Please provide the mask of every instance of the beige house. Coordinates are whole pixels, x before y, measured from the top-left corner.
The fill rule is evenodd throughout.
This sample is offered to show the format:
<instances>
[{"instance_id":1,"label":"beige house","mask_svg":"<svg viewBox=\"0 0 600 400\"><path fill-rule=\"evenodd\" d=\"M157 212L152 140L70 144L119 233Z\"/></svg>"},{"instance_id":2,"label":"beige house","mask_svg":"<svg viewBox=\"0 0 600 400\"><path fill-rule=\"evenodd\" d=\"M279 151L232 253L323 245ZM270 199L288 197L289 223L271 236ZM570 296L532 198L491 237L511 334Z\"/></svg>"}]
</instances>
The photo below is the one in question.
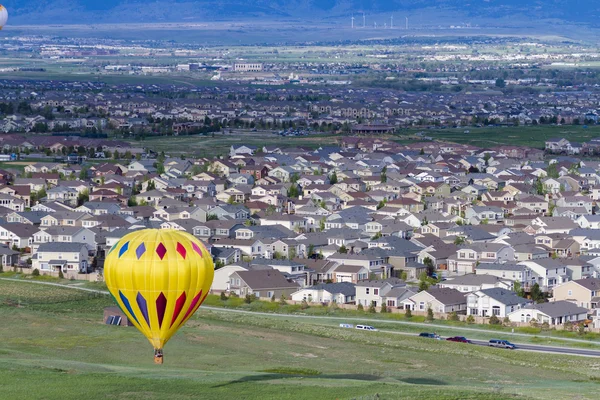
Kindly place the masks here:
<instances>
[{"instance_id":1,"label":"beige house","mask_svg":"<svg viewBox=\"0 0 600 400\"><path fill-rule=\"evenodd\" d=\"M600 300L600 279L592 278L582 279L566 282L557 286L553 290L553 301L558 301L563 300L571 302L579 306L591 310L597 308L597 305Z\"/></svg>"},{"instance_id":2,"label":"beige house","mask_svg":"<svg viewBox=\"0 0 600 400\"><path fill-rule=\"evenodd\" d=\"M425 291L420 292L410 297L404 301L404 309L409 308L415 311L426 312L430 307L434 313L447 313L454 312L466 314L467 306L467 302L464 294L454 289L446 288L437 288L433 287Z\"/></svg>"}]
</instances>

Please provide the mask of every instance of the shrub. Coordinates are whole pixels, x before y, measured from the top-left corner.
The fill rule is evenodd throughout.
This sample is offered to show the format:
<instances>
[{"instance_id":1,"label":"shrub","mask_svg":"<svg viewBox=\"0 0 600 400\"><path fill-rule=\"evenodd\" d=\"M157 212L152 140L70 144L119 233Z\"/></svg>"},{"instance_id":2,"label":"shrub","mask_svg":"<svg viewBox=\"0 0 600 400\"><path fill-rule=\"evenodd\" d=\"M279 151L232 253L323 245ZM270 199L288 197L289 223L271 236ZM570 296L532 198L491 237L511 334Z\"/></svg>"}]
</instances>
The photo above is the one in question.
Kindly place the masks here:
<instances>
[{"instance_id":1,"label":"shrub","mask_svg":"<svg viewBox=\"0 0 600 400\"><path fill-rule=\"evenodd\" d=\"M430 306L429 308L428 306L426 320L428 321L432 321L434 320L434 316L433 311Z\"/></svg>"},{"instance_id":2,"label":"shrub","mask_svg":"<svg viewBox=\"0 0 600 400\"><path fill-rule=\"evenodd\" d=\"M585 328L585 326L583 322L582 322L578 324L577 329L577 333L580 335L584 335L586 333Z\"/></svg>"},{"instance_id":3,"label":"shrub","mask_svg":"<svg viewBox=\"0 0 600 400\"><path fill-rule=\"evenodd\" d=\"M287 305L287 303L286 298L284 294L282 294L280 298L279 304L282 305Z\"/></svg>"},{"instance_id":4,"label":"shrub","mask_svg":"<svg viewBox=\"0 0 600 400\"><path fill-rule=\"evenodd\" d=\"M364 311L364 308L362 304L358 304L357 309L357 311Z\"/></svg>"},{"instance_id":5,"label":"shrub","mask_svg":"<svg viewBox=\"0 0 600 400\"><path fill-rule=\"evenodd\" d=\"M503 322L504 325L510 325L510 323L511 323L509 318L508 317L504 317Z\"/></svg>"},{"instance_id":6,"label":"shrub","mask_svg":"<svg viewBox=\"0 0 600 400\"><path fill-rule=\"evenodd\" d=\"M32 271L32 276L40 276L39 268L38 270L37 268Z\"/></svg>"},{"instance_id":7,"label":"shrub","mask_svg":"<svg viewBox=\"0 0 600 400\"><path fill-rule=\"evenodd\" d=\"M274 294L271 296L271 302L275 302L276 300L276 298Z\"/></svg>"},{"instance_id":8,"label":"shrub","mask_svg":"<svg viewBox=\"0 0 600 400\"><path fill-rule=\"evenodd\" d=\"M412 318L412 312L410 308L406 308L405 313L405 317L408 318Z\"/></svg>"},{"instance_id":9,"label":"shrub","mask_svg":"<svg viewBox=\"0 0 600 400\"><path fill-rule=\"evenodd\" d=\"M566 321L563 325L565 331L571 331L573 330L573 326L572 322L568 321Z\"/></svg>"},{"instance_id":10,"label":"shrub","mask_svg":"<svg viewBox=\"0 0 600 400\"><path fill-rule=\"evenodd\" d=\"M4 272L3 267L0 263L0 273L3 273Z\"/></svg>"},{"instance_id":11,"label":"shrub","mask_svg":"<svg viewBox=\"0 0 600 400\"><path fill-rule=\"evenodd\" d=\"M220 296L220 300L224 301L228 300L228 298L226 294L224 293L226 292L221 292Z\"/></svg>"},{"instance_id":12,"label":"shrub","mask_svg":"<svg viewBox=\"0 0 600 400\"><path fill-rule=\"evenodd\" d=\"M473 324L475 321L474 317L472 316L474 315L470 315L466 318L466 322L469 324Z\"/></svg>"},{"instance_id":13,"label":"shrub","mask_svg":"<svg viewBox=\"0 0 600 400\"><path fill-rule=\"evenodd\" d=\"M62 271L59 271L58 277L60 278L58 279L64 279L64 275Z\"/></svg>"},{"instance_id":14,"label":"shrub","mask_svg":"<svg viewBox=\"0 0 600 400\"><path fill-rule=\"evenodd\" d=\"M448 320L453 321L459 321L460 319L457 313L455 312L451 312L448 317Z\"/></svg>"},{"instance_id":15,"label":"shrub","mask_svg":"<svg viewBox=\"0 0 600 400\"><path fill-rule=\"evenodd\" d=\"M372 301L369 307L369 313L376 313L376 305L375 301Z\"/></svg>"},{"instance_id":16,"label":"shrub","mask_svg":"<svg viewBox=\"0 0 600 400\"><path fill-rule=\"evenodd\" d=\"M538 325L538 321L534 318L530 320L530 324L532 327L536 327L537 329Z\"/></svg>"},{"instance_id":17,"label":"shrub","mask_svg":"<svg viewBox=\"0 0 600 400\"><path fill-rule=\"evenodd\" d=\"M256 298L256 296L254 295L247 294L245 297L244 302L247 304L251 304Z\"/></svg>"},{"instance_id":18,"label":"shrub","mask_svg":"<svg viewBox=\"0 0 600 400\"><path fill-rule=\"evenodd\" d=\"M388 309L386 305L384 304L382 304L381 308L380 313L388 313Z\"/></svg>"},{"instance_id":19,"label":"shrub","mask_svg":"<svg viewBox=\"0 0 600 400\"><path fill-rule=\"evenodd\" d=\"M549 330L550 328L549 323L546 321L542 323L541 328L543 330Z\"/></svg>"},{"instance_id":20,"label":"shrub","mask_svg":"<svg viewBox=\"0 0 600 400\"><path fill-rule=\"evenodd\" d=\"M501 323L500 319L495 315L492 315L489 320L489 324L492 325L500 325Z\"/></svg>"},{"instance_id":21,"label":"shrub","mask_svg":"<svg viewBox=\"0 0 600 400\"><path fill-rule=\"evenodd\" d=\"M306 299L303 299L301 303L301 309L304 310L308 309L309 307L308 303Z\"/></svg>"}]
</instances>

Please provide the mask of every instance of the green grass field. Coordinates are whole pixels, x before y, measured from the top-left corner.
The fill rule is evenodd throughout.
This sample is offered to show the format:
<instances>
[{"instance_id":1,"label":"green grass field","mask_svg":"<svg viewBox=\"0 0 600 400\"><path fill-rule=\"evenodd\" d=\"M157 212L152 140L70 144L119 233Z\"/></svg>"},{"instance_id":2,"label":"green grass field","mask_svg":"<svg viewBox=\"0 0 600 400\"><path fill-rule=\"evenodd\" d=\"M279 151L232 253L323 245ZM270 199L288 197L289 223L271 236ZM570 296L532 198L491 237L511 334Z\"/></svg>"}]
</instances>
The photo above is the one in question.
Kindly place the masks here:
<instances>
[{"instance_id":1,"label":"green grass field","mask_svg":"<svg viewBox=\"0 0 600 400\"><path fill-rule=\"evenodd\" d=\"M600 374L596 359L516 352L420 339L413 336L361 332L289 320L202 310L165 347L165 366L154 366L150 344L133 328L106 326L101 321L103 307L113 304L108 297L90 298L83 295L66 303L55 300L75 295L73 290L21 282L0 281L0 350L1 398L12 399L351 399L525 399L565 398L596 399ZM35 300L17 305L6 299L15 297Z\"/></svg>"},{"instance_id":2,"label":"green grass field","mask_svg":"<svg viewBox=\"0 0 600 400\"><path fill-rule=\"evenodd\" d=\"M437 140L475 145L483 148L501 145L512 145L532 147L543 149L545 146L545 141L551 138L560 137L564 137L571 141L580 142L584 142L596 137L600 137L600 126L589 126L587 129L582 126L565 125L563 126L532 126L510 127L485 127L479 128L469 127L465 127L445 129L416 129L404 130L401 134L411 136L418 132L424 132L424 136L429 136ZM466 135L464 131L470 131Z\"/></svg>"},{"instance_id":3,"label":"green grass field","mask_svg":"<svg viewBox=\"0 0 600 400\"><path fill-rule=\"evenodd\" d=\"M214 138L210 135L205 136L199 135L171 137L173 136L147 138L142 141L131 141L133 145L151 149L158 152L164 151L169 154L174 154L183 153L187 155L192 154L202 157L211 157L217 155L228 155L231 145L251 145L260 147L265 146L273 146L292 147L299 146L311 148L317 148L322 145L329 145L337 143L339 136L329 135L314 135L302 137L283 137L275 134L262 132L256 133L251 132L228 134L215 133Z\"/></svg>"}]
</instances>

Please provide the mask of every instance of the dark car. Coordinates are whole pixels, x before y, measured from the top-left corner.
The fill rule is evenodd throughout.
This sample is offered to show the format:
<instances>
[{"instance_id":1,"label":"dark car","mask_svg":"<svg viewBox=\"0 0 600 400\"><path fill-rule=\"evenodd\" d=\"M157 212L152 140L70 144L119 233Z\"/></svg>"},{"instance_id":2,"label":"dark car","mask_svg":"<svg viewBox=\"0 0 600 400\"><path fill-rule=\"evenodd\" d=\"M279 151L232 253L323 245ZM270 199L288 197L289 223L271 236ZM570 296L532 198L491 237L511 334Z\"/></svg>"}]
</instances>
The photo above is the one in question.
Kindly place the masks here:
<instances>
[{"instance_id":1,"label":"dark car","mask_svg":"<svg viewBox=\"0 0 600 400\"><path fill-rule=\"evenodd\" d=\"M464 343L471 343L471 341L464 337L458 336L454 336L456 337L450 337L446 339L448 341Z\"/></svg>"},{"instance_id":2,"label":"dark car","mask_svg":"<svg viewBox=\"0 0 600 400\"><path fill-rule=\"evenodd\" d=\"M432 339L441 340L440 336L435 333L426 333L424 332L419 334L419 337L432 338Z\"/></svg>"}]
</instances>

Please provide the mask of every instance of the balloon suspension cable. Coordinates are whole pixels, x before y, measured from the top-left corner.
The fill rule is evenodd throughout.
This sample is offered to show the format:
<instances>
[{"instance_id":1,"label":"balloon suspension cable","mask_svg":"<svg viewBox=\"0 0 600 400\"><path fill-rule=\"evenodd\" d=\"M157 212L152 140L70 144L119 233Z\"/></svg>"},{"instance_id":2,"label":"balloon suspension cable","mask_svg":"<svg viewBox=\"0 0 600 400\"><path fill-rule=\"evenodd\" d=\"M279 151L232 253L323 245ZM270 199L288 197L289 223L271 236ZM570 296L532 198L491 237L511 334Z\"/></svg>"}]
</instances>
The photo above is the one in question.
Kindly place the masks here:
<instances>
[{"instance_id":1,"label":"balloon suspension cable","mask_svg":"<svg viewBox=\"0 0 600 400\"><path fill-rule=\"evenodd\" d=\"M163 350L161 349L155 349L154 354L154 360L155 364L163 364Z\"/></svg>"}]
</instances>

